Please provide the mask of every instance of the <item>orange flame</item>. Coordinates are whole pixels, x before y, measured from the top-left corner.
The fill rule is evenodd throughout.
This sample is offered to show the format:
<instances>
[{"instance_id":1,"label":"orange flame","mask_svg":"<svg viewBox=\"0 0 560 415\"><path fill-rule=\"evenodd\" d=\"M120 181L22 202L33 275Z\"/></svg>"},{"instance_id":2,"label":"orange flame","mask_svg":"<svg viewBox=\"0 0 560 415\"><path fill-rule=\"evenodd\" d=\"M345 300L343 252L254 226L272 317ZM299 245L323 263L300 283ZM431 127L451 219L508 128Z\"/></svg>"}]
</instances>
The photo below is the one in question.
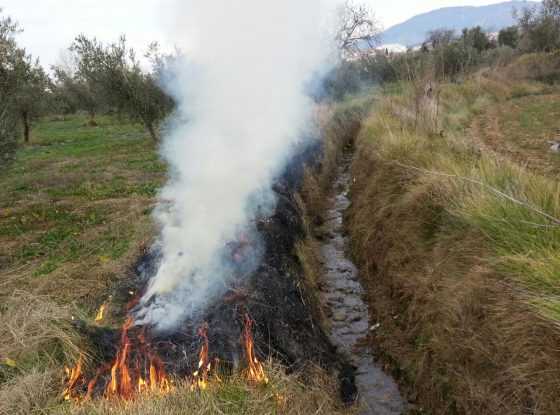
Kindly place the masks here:
<instances>
[{"instance_id":1,"label":"orange flame","mask_svg":"<svg viewBox=\"0 0 560 415\"><path fill-rule=\"evenodd\" d=\"M129 400L142 393L169 393L173 388L172 381L168 378L163 361L155 353L145 335L146 328L133 330L134 322L132 317L128 317L122 327L120 337L120 343L115 357L113 361L98 368L94 377L88 381L83 374L83 357L81 355L74 368L65 368L67 381L63 394L64 399L79 401L91 399L97 391L103 391L103 395L107 398L114 398ZM250 382L266 384L269 382L262 364L255 355L253 334L252 330L254 322L246 313L244 319L244 326L241 339L247 361L246 376ZM202 342L198 358L197 368L190 379L190 391L208 389L210 375L213 364L209 356L208 324L204 323L198 330L198 334ZM109 379L101 390L96 387L99 379ZM216 374L216 381L220 381ZM87 392L84 391L87 384Z\"/></svg>"},{"instance_id":2,"label":"orange flame","mask_svg":"<svg viewBox=\"0 0 560 415\"><path fill-rule=\"evenodd\" d=\"M77 391L79 385L84 386L85 381L82 375L82 356L74 369L66 368L67 384L63 395L66 400L74 399L78 401L92 398L95 392L97 383L102 376L109 375L110 378L104 389L104 396L108 398L118 398L126 400L132 399L136 394L148 391L166 393L171 390L172 386L165 370L163 362L153 353L145 339L144 330L131 338L130 331L134 323L132 317L128 317L122 328L119 348L113 363L102 366L98 369L95 376L87 383L87 393L82 398Z\"/></svg>"},{"instance_id":3,"label":"orange flame","mask_svg":"<svg viewBox=\"0 0 560 415\"><path fill-rule=\"evenodd\" d=\"M78 383L78 381L81 377L82 371L83 356L81 354L75 367L71 368L65 367L65 371L67 379L67 385L63 393L64 400L78 399L75 393L75 389Z\"/></svg>"},{"instance_id":4,"label":"orange flame","mask_svg":"<svg viewBox=\"0 0 560 415\"><path fill-rule=\"evenodd\" d=\"M260 361L256 358L254 351L254 342L252 332L253 321L248 314L245 314L245 322L243 332L243 342L248 366L247 369L247 376L250 381L260 383L268 384L269 380Z\"/></svg>"},{"instance_id":5,"label":"orange flame","mask_svg":"<svg viewBox=\"0 0 560 415\"><path fill-rule=\"evenodd\" d=\"M197 388L200 390L205 390L208 386L208 376L210 372L211 368L211 362L209 359L209 357L208 324L206 323L199 328L198 333L203 342L199 354L199 358L197 370L193 373L193 377L191 385L191 391Z\"/></svg>"},{"instance_id":6,"label":"orange flame","mask_svg":"<svg viewBox=\"0 0 560 415\"><path fill-rule=\"evenodd\" d=\"M139 343L139 351L135 359L135 366L131 362L131 355L132 343L128 333L133 324L133 320L129 317L122 328L120 349L118 350L117 355L111 367L111 379L105 390L105 396L110 397L119 397L126 400L132 399L136 393L149 390L153 392L169 392L171 389L171 384L168 378L162 361L150 351L145 339L144 331L137 336ZM142 376L142 360L144 360L144 366L148 366Z\"/></svg>"},{"instance_id":7,"label":"orange flame","mask_svg":"<svg viewBox=\"0 0 560 415\"><path fill-rule=\"evenodd\" d=\"M105 392L107 396L113 396L117 395L127 399L132 395L132 389L131 380L128 367L128 355L131 343L128 335L128 331L133 324L133 320L129 316L123 326L121 334L121 343L114 362L111 368L111 379L107 386Z\"/></svg>"}]
</instances>

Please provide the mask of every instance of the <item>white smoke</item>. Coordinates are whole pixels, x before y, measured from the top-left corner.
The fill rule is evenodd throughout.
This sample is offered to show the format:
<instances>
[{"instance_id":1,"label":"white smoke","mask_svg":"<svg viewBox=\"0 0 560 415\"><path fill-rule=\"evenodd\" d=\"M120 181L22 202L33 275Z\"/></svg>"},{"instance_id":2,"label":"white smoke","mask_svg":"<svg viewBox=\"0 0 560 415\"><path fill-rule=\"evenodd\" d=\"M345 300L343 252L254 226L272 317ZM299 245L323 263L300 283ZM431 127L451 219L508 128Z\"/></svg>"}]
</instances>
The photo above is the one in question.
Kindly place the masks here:
<instances>
[{"instance_id":1,"label":"white smoke","mask_svg":"<svg viewBox=\"0 0 560 415\"><path fill-rule=\"evenodd\" d=\"M326 14L321 0L197 0L188 2L178 1L174 11L177 17L173 40L188 57L189 65L178 68L172 93L180 101L176 121L165 139L162 151L172 170L171 178L160 194L160 202L154 216L161 227L161 235L158 245L162 255L162 261L142 300L143 306L137 314L138 323L152 323L162 329L169 328L203 307L208 299L226 284L232 271L224 267L222 260L225 244L238 238L240 229L248 228L256 208L255 199L263 207L271 208L274 200L270 187L275 176L281 171L294 147L310 127L313 103L305 92L306 81L325 64L330 45L321 29Z\"/></svg>"}]
</instances>

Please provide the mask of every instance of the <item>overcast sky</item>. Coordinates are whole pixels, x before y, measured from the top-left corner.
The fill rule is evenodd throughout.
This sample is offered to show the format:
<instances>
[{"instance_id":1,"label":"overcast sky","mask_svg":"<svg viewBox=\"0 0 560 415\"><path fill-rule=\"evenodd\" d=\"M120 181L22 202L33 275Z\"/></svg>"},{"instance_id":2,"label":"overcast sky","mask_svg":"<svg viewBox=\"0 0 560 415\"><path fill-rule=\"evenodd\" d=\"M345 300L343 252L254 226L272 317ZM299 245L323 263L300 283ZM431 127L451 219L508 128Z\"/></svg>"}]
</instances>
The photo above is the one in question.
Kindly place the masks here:
<instances>
[{"instance_id":1,"label":"overcast sky","mask_svg":"<svg viewBox=\"0 0 560 415\"><path fill-rule=\"evenodd\" d=\"M144 50L146 45L155 40L167 45L165 34L166 18L171 16L170 5L172 0L0 0L0 8L4 9L3 13L11 16L19 22L24 29L24 33L19 36L20 42L32 54L39 57L43 65L48 66L58 61L61 51L69 46L75 36L80 33L96 37L104 41L116 40L120 34L126 34L130 44L140 51ZM480 0L401 0L392 2L371 0L360 0L370 4L385 28L405 20L417 14L441 7L468 5L484 5L504 1ZM334 3L338 0L328 0Z\"/></svg>"}]
</instances>

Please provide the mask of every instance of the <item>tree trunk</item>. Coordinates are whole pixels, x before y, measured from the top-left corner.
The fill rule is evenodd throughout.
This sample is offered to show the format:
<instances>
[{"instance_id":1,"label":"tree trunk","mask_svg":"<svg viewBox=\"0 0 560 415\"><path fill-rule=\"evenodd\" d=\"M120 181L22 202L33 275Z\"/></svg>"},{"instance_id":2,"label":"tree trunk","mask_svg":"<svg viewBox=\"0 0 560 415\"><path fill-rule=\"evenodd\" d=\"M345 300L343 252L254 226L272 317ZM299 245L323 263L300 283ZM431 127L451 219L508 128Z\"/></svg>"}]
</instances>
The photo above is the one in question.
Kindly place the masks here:
<instances>
[{"instance_id":1,"label":"tree trunk","mask_svg":"<svg viewBox=\"0 0 560 415\"><path fill-rule=\"evenodd\" d=\"M95 120L95 112L91 111L89 113L89 120L87 124L88 126L92 127L96 127L97 125L96 121Z\"/></svg>"},{"instance_id":2,"label":"tree trunk","mask_svg":"<svg viewBox=\"0 0 560 415\"><path fill-rule=\"evenodd\" d=\"M155 142L159 142L159 139L154 127L152 123L146 123L146 128L148 131L150 135L150 136Z\"/></svg>"},{"instance_id":3,"label":"tree trunk","mask_svg":"<svg viewBox=\"0 0 560 415\"><path fill-rule=\"evenodd\" d=\"M27 112L23 110L22 114L22 118L24 130L24 141L25 143L29 143L30 139L30 130L29 117Z\"/></svg>"}]
</instances>

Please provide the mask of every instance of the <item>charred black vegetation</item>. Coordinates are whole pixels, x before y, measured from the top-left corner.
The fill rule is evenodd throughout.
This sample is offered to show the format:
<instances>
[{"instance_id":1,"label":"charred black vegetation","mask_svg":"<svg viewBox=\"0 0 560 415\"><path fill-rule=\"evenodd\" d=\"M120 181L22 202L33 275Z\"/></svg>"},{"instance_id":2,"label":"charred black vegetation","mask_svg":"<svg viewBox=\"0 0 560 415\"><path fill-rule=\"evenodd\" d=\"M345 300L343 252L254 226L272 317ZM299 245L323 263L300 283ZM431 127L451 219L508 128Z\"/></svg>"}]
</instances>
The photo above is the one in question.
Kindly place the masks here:
<instances>
[{"instance_id":1,"label":"charred black vegetation","mask_svg":"<svg viewBox=\"0 0 560 415\"><path fill-rule=\"evenodd\" d=\"M316 165L324 152L320 140L315 140L311 145L303 146L292 159L282 175L274 182L273 189L277 200L275 211L271 216L256 218L256 226L263 250L261 264L249 276L240 273L231 279L224 295L212 301L204 312L188 320L171 332L152 332L149 327L131 327L128 332L132 350L141 350L143 342L149 344L150 351L160 359L167 374L180 377L191 376L198 368L200 348L205 339L200 336L199 327L208 326L209 359L223 375L243 368L244 362L243 332L247 316L252 321L255 349L259 359L273 359L282 363L291 371L302 371L309 365L316 365L339 377L342 402L350 403L355 400L354 369L331 343L315 317L313 293L307 287L303 270L295 251L296 243L305 238L305 230L296 196L302 185L305 167ZM158 267L159 252L146 249L128 275L113 289L114 319L125 319ZM111 380L108 368L119 350L122 330L89 326L79 321L77 324L91 345L99 362L107 362L104 373L96 384L92 394L101 395ZM248 255L258 241L247 241ZM81 393L87 394L87 383L83 382Z\"/></svg>"}]
</instances>

